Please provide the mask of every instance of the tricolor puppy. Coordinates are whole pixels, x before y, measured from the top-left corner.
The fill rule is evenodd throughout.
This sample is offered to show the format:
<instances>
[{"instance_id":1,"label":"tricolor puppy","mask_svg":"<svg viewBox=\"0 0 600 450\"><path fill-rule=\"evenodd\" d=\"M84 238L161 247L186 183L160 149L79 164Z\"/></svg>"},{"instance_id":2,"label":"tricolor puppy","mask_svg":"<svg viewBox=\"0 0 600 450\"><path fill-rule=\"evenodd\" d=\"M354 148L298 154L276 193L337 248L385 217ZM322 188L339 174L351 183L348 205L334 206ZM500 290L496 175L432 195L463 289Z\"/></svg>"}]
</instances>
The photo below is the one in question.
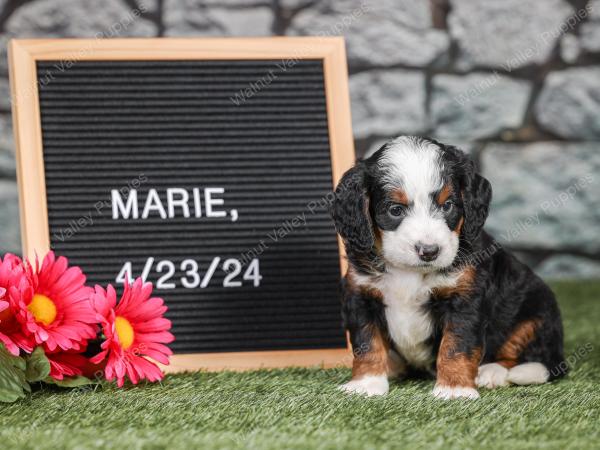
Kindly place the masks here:
<instances>
[{"instance_id":1,"label":"tricolor puppy","mask_svg":"<svg viewBox=\"0 0 600 450\"><path fill-rule=\"evenodd\" d=\"M486 219L492 192L490 182L475 172L473 162L459 149L428 139L412 137L400 137L387 143L369 158L359 162L344 175L337 188L332 213L338 231L344 242L349 263L343 286L343 319L350 336L354 354L352 380L342 386L346 392L380 396L389 392L388 377L405 375L414 371L434 373L437 381L432 395L443 399L479 397L477 387L495 388L501 386L543 383L564 375L563 334L559 309L550 288L527 267L498 245L482 228Z\"/></svg>"}]
</instances>

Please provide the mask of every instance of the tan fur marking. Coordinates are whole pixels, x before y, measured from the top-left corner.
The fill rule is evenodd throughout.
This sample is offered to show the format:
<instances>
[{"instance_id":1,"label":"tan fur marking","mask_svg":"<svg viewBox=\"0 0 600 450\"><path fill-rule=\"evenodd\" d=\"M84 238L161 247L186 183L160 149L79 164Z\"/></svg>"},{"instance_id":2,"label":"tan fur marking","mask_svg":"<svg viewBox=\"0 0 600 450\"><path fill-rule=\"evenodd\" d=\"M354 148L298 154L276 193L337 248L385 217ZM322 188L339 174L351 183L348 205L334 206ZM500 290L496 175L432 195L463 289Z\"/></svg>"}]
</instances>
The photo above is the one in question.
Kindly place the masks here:
<instances>
[{"instance_id":1,"label":"tan fur marking","mask_svg":"<svg viewBox=\"0 0 600 450\"><path fill-rule=\"evenodd\" d=\"M514 367L517 363L519 357L530 342L535 339L535 330L539 324L539 320L528 320L518 324L499 350L496 356L499 364L507 368Z\"/></svg>"},{"instance_id":2,"label":"tan fur marking","mask_svg":"<svg viewBox=\"0 0 600 450\"><path fill-rule=\"evenodd\" d=\"M357 284L354 272L352 268L349 268L346 275L346 280L348 289L354 292L359 292L364 296L382 301L383 299L383 294L377 288L368 286L362 285Z\"/></svg>"},{"instance_id":3,"label":"tan fur marking","mask_svg":"<svg viewBox=\"0 0 600 450\"><path fill-rule=\"evenodd\" d=\"M437 200L436 200L438 205L443 205L448 199L452 193L452 187L450 184L446 184L442 189L438 195Z\"/></svg>"},{"instance_id":4,"label":"tan fur marking","mask_svg":"<svg viewBox=\"0 0 600 450\"><path fill-rule=\"evenodd\" d=\"M378 227L374 227L373 230L374 230L375 242L375 248L378 254L381 254L382 250L382 230Z\"/></svg>"},{"instance_id":5,"label":"tan fur marking","mask_svg":"<svg viewBox=\"0 0 600 450\"><path fill-rule=\"evenodd\" d=\"M360 286L360 291L363 296L378 300L379 301L383 301L383 295L379 289L372 287Z\"/></svg>"},{"instance_id":6,"label":"tan fur marking","mask_svg":"<svg viewBox=\"0 0 600 450\"><path fill-rule=\"evenodd\" d=\"M353 266L349 266L347 271L345 277L346 284L348 289L355 291L358 289L358 286L355 279L354 271L352 267Z\"/></svg>"},{"instance_id":7,"label":"tan fur marking","mask_svg":"<svg viewBox=\"0 0 600 450\"><path fill-rule=\"evenodd\" d=\"M506 368L507 369L509 369L516 366L517 364L517 362L513 360L498 360L500 361L496 361L496 363Z\"/></svg>"},{"instance_id":8,"label":"tan fur marking","mask_svg":"<svg viewBox=\"0 0 600 450\"><path fill-rule=\"evenodd\" d=\"M389 357L389 353L390 345L379 329L372 325L369 325L369 330L372 336L371 342L364 346L353 349L354 359L353 357L352 380L360 379L369 375L386 375L399 370L391 364ZM351 267L346 274L346 278L349 289L355 292L359 292L364 296L383 301L383 294L377 288L357 284Z\"/></svg>"},{"instance_id":9,"label":"tan fur marking","mask_svg":"<svg viewBox=\"0 0 600 450\"><path fill-rule=\"evenodd\" d=\"M437 384L442 386L455 387L468 387L475 388L475 382L481 357L481 348L476 348L469 354L462 352L456 352L456 340L455 336L450 329L447 327L445 328L437 358Z\"/></svg>"},{"instance_id":10,"label":"tan fur marking","mask_svg":"<svg viewBox=\"0 0 600 450\"><path fill-rule=\"evenodd\" d=\"M471 266L467 266L462 271L460 276L457 281L456 285L452 287L433 288L433 297L446 298L454 295L465 296L471 293L475 279L476 273L475 267Z\"/></svg>"},{"instance_id":11,"label":"tan fur marking","mask_svg":"<svg viewBox=\"0 0 600 450\"><path fill-rule=\"evenodd\" d=\"M390 197L392 200L396 202L404 205L408 205L409 201L407 196L405 192L401 189L396 189L391 192Z\"/></svg>"},{"instance_id":12,"label":"tan fur marking","mask_svg":"<svg viewBox=\"0 0 600 450\"><path fill-rule=\"evenodd\" d=\"M352 379L360 379L366 376L373 375L386 375L390 372L390 367L388 359L389 348L389 344L378 329L374 327L372 329L372 338L367 348L362 348L354 349L354 357L352 371Z\"/></svg>"},{"instance_id":13,"label":"tan fur marking","mask_svg":"<svg viewBox=\"0 0 600 450\"><path fill-rule=\"evenodd\" d=\"M464 216L462 216L458 223L456 227L453 231L458 235L460 235L461 230L464 223Z\"/></svg>"}]
</instances>

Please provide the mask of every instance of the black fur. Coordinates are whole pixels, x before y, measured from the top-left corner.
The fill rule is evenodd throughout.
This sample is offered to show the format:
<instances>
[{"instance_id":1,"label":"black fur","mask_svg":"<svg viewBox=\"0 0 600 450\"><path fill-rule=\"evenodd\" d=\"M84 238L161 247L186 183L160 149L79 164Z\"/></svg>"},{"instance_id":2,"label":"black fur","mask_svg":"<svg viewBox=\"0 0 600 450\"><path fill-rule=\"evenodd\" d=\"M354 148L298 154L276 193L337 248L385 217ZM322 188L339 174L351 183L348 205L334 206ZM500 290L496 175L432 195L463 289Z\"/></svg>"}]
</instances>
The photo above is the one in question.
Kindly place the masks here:
<instances>
[{"instance_id":1,"label":"black fur","mask_svg":"<svg viewBox=\"0 0 600 450\"><path fill-rule=\"evenodd\" d=\"M371 274L383 270L380 259L375 249L375 239L373 226L370 212L370 200L367 194L367 174L365 166L359 162L351 169L345 173L335 191L335 200L330 211L336 224L336 229L344 241L350 263L362 273Z\"/></svg>"},{"instance_id":2,"label":"black fur","mask_svg":"<svg viewBox=\"0 0 600 450\"><path fill-rule=\"evenodd\" d=\"M492 191L489 181L475 171L474 163L459 149L431 140L427 140L440 148L446 182L452 184L454 209L445 222L454 230L460 219L465 218L459 236L459 255L448 270L469 264L475 268L475 277L469 294L430 299L426 306L431 311L435 326L433 350L437 352L444 327L451 324L458 342L456 351L470 355L477 349L481 350L481 364L496 361L499 350L519 324L532 320L538 323L534 338L520 354L517 362L541 362L550 372L550 379L559 378L566 373L563 352L563 334L560 314L554 295L548 286L526 266L505 250L482 229L488 214ZM343 239L351 268L355 273L375 276L385 271L385 265L377 247L376 226L383 230L397 228L401 217L395 222L387 216L386 195L376 163L387 149L386 144L367 160L362 161L344 175L337 189L332 214L338 231ZM380 298L346 283L343 292L343 318L355 349L369 345L370 336L364 333L374 325L388 338L384 307Z\"/></svg>"}]
</instances>

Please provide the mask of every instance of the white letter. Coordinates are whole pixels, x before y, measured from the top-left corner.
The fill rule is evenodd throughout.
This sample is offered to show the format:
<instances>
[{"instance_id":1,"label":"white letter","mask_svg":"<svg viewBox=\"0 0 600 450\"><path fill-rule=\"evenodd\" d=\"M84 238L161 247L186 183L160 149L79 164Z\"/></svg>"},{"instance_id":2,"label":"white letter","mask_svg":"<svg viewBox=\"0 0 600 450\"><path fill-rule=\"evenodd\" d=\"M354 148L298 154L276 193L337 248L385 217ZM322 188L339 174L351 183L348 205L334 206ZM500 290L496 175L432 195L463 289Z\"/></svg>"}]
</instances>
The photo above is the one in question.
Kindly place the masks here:
<instances>
[{"instance_id":1,"label":"white letter","mask_svg":"<svg viewBox=\"0 0 600 450\"><path fill-rule=\"evenodd\" d=\"M198 218L202 216L201 208L201 204L200 193L199 188L193 188L193 193L195 212L195 217L197 217Z\"/></svg>"},{"instance_id":2,"label":"white letter","mask_svg":"<svg viewBox=\"0 0 600 450\"><path fill-rule=\"evenodd\" d=\"M226 211L213 211L213 205L223 205L225 200L221 199L213 199L212 196L213 193L218 194L224 194L224 188L205 188L205 208L207 217L224 217L227 215Z\"/></svg>"},{"instance_id":3,"label":"white letter","mask_svg":"<svg viewBox=\"0 0 600 450\"><path fill-rule=\"evenodd\" d=\"M120 211L124 219L128 219L130 215L134 219L138 219L138 210L137 191L134 189L130 190L127 200L126 205L124 205L121 197L117 189L111 190L112 204L112 215L113 219L119 219L119 211Z\"/></svg>"},{"instance_id":4,"label":"white letter","mask_svg":"<svg viewBox=\"0 0 600 450\"><path fill-rule=\"evenodd\" d=\"M167 218L166 213L158 195L156 189L149 189L148 195L142 215L142 219L147 219L151 210L158 211L162 219Z\"/></svg>"},{"instance_id":5,"label":"white letter","mask_svg":"<svg viewBox=\"0 0 600 450\"><path fill-rule=\"evenodd\" d=\"M189 196L186 190L181 188L168 188L167 191L168 213L168 217L171 218L175 217L175 206L181 207L183 213L183 217L188 218L190 217L188 202ZM180 197L178 200L173 197L178 194Z\"/></svg>"}]
</instances>

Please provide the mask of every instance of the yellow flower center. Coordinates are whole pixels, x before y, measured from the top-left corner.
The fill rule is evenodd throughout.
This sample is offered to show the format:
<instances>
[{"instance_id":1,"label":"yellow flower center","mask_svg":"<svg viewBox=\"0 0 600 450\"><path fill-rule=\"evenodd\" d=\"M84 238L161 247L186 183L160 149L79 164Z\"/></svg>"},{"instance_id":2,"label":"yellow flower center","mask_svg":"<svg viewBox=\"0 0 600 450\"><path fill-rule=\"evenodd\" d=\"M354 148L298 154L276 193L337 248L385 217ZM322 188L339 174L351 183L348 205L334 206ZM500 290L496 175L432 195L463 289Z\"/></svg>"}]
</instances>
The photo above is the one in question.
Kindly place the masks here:
<instances>
[{"instance_id":1,"label":"yellow flower center","mask_svg":"<svg viewBox=\"0 0 600 450\"><path fill-rule=\"evenodd\" d=\"M36 321L42 323L47 326L51 324L55 319L57 314L57 310L55 305L53 301L45 295L39 294L35 294L32 300L28 306L28 310L32 313Z\"/></svg>"},{"instance_id":2,"label":"yellow flower center","mask_svg":"<svg viewBox=\"0 0 600 450\"><path fill-rule=\"evenodd\" d=\"M134 338L134 330L131 324L128 320L121 316L117 316L115 320L115 327L118 338L122 348L127 349L133 344Z\"/></svg>"}]
</instances>

